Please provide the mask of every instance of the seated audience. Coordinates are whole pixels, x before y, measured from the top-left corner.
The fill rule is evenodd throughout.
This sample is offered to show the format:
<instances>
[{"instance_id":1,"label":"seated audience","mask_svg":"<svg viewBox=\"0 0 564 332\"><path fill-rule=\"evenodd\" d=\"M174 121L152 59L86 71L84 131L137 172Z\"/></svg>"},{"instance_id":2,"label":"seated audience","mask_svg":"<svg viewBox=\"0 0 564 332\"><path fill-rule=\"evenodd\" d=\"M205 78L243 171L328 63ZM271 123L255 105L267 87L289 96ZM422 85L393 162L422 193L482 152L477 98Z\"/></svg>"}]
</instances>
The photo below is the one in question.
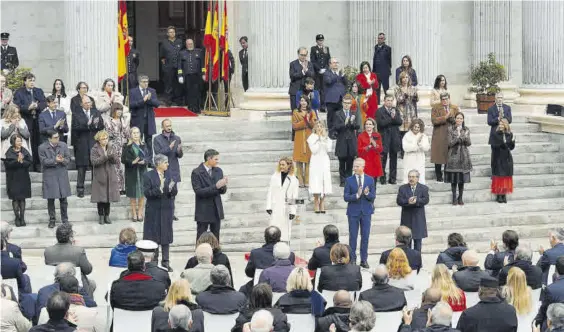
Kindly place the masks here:
<instances>
[{"instance_id":1,"label":"seated audience","mask_svg":"<svg viewBox=\"0 0 564 332\"><path fill-rule=\"evenodd\" d=\"M547 328L546 332L550 331L555 332L560 332L564 331L564 303L553 303L548 307L547 312ZM532 332L541 332L541 326L537 325L533 327Z\"/></svg>"},{"instance_id":2,"label":"seated audience","mask_svg":"<svg viewBox=\"0 0 564 332\"><path fill-rule=\"evenodd\" d=\"M446 302L450 304L454 312L463 311L466 309L466 299L464 291L457 287L457 286L451 277L448 268L443 264L437 264L433 270L432 275L431 287L436 288L441 290L442 297L441 300Z\"/></svg>"},{"instance_id":3,"label":"seated audience","mask_svg":"<svg viewBox=\"0 0 564 332\"><path fill-rule=\"evenodd\" d=\"M137 250L141 252L144 258L145 264L145 268L144 272L149 275L154 279L163 283L166 289L170 288L171 282L170 277L168 273L168 269L160 266L157 263L156 257L158 249L158 244L153 241L149 240L138 240L135 245ZM126 270L121 273L120 277L123 277L128 271Z\"/></svg>"},{"instance_id":4,"label":"seated audience","mask_svg":"<svg viewBox=\"0 0 564 332\"><path fill-rule=\"evenodd\" d=\"M272 266L264 269L259 278L259 283L266 283L272 287L272 292L286 292L286 284L288 277L294 268L293 264L290 260L291 251L288 245L282 241L274 245L273 252L275 260Z\"/></svg>"},{"instance_id":5,"label":"seated audience","mask_svg":"<svg viewBox=\"0 0 564 332\"><path fill-rule=\"evenodd\" d=\"M325 266L333 265L330 256L330 251L334 244L339 243L339 232L338 228L334 225L327 225L323 228L324 244L320 244L317 248L314 249L311 257L308 263L308 269L314 271ZM347 249L351 250L350 248L347 244Z\"/></svg>"},{"instance_id":6,"label":"seated audience","mask_svg":"<svg viewBox=\"0 0 564 332\"><path fill-rule=\"evenodd\" d=\"M126 310L137 311L151 310L157 306L165 297L166 293L166 289L165 284L159 281L155 280L152 276L145 272L145 260L143 254L138 250L129 254L128 259L128 270L123 273L120 278L112 283L110 290L110 306L113 308L118 308Z\"/></svg>"},{"instance_id":7,"label":"seated audience","mask_svg":"<svg viewBox=\"0 0 564 332\"><path fill-rule=\"evenodd\" d=\"M199 304L203 311L213 314L233 314L239 312L242 307L246 304L246 298L243 293L235 291L230 284L230 277L228 269L222 265L218 265L213 267L210 273L212 284L204 291L199 294L196 298L196 302Z\"/></svg>"},{"instance_id":8,"label":"seated audience","mask_svg":"<svg viewBox=\"0 0 564 332\"><path fill-rule=\"evenodd\" d=\"M245 332L272 332L274 328L274 318L270 312L266 310L260 310L254 313L250 323L245 323L243 330Z\"/></svg>"},{"instance_id":9,"label":"seated audience","mask_svg":"<svg viewBox=\"0 0 564 332\"><path fill-rule=\"evenodd\" d=\"M59 279L60 291L65 293L69 296L70 306L68 310L69 315L73 315L77 323L77 329L81 331L88 331L92 332L105 330L106 323L106 319L105 315L98 316L98 312L96 308L89 308L85 306L84 298L78 293L79 287L78 280L73 276L65 276ZM41 311L38 324L45 324L49 320L48 313L44 307Z\"/></svg>"},{"instance_id":10,"label":"seated audience","mask_svg":"<svg viewBox=\"0 0 564 332\"><path fill-rule=\"evenodd\" d=\"M466 292L477 292L479 288L481 278L485 278L490 277L489 273L483 270L478 266L479 260L478 253L474 250L466 250L462 256L462 266L456 268L456 272L454 272L452 277L456 285L461 289Z\"/></svg>"},{"instance_id":11,"label":"seated audience","mask_svg":"<svg viewBox=\"0 0 564 332\"><path fill-rule=\"evenodd\" d=\"M437 258L436 264L446 264L447 268L452 269L453 265L457 265L459 268L462 264L462 254L468 249L466 244L462 235L458 233L451 233L448 237L448 248L444 251L439 254Z\"/></svg>"},{"instance_id":12,"label":"seated audience","mask_svg":"<svg viewBox=\"0 0 564 332\"><path fill-rule=\"evenodd\" d=\"M551 230L549 234L549 241L551 248L545 251L543 247L539 248L539 253L542 255L536 265L541 268L543 272L543 284L546 284L549 277L551 278L554 276L547 276L551 265L555 265L557 258L564 255L564 228L556 228L558 229Z\"/></svg>"},{"instance_id":13,"label":"seated audience","mask_svg":"<svg viewBox=\"0 0 564 332\"><path fill-rule=\"evenodd\" d=\"M514 307L518 316L528 315L533 310L532 293L532 289L527 285L525 273L520 269L515 267L510 269L507 278L507 283L501 290L502 297L505 298L506 302Z\"/></svg>"},{"instance_id":14,"label":"seated audience","mask_svg":"<svg viewBox=\"0 0 564 332\"><path fill-rule=\"evenodd\" d=\"M151 323L151 332L166 332L169 328L168 322L171 309L175 306L179 304L185 305L192 312L192 325L190 331L193 332L204 332L204 318L202 310L199 307L194 301L190 289L190 283L185 279L180 279L173 282L166 296L165 300L153 309Z\"/></svg>"},{"instance_id":15,"label":"seated audience","mask_svg":"<svg viewBox=\"0 0 564 332\"><path fill-rule=\"evenodd\" d=\"M188 280L191 286L191 290L192 294L196 295L205 290L212 284L210 274L211 271L214 266L212 263L213 253L212 247L207 243L201 243L196 249L195 255L198 263L195 267L184 270L181 274L181 278Z\"/></svg>"},{"instance_id":16,"label":"seated audience","mask_svg":"<svg viewBox=\"0 0 564 332\"><path fill-rule=\"evenodd\" d=\"M13 229L9 223L5 221L1 221L0 232L0 238L5 240L6 246L6 251L9 253L10 257L19 259L21 261L22 271L25 273L27 269L25 262L23 261L22 252L21 248L19 246L9 242L10 236Z\"/></svg>"},{"instance_id":17,"label":"seated audience","mask_svg":"<svg viewBox=\"0 0 564 332\"><path fill-rule=\"evenodd\" d=\"M371 305L368 301L359 300L352 305L349 317L350 323L350 332L359 332L372 331L376 323L376 313L372 310Z\"/></svg>"},{"instance_id":18,"label":"seated audience","mask_svg":"<svg viewBox=\"0 0 564 332\"><path fill-rule=\"evenodd\" d=\"M317 317L322 314L326 306L326 302L322 296L314 290L308 271L302 267L296 267L291 273L287 281L287 294L282 295L274 306L281 309L285 314L311 314Z\"/></svg>"},{"instance_id":19,"label":"seated audience","mask_svg":"<svg viewBox=\"0 0 564 332\"><path fill-rule=\"evenodd\" d=\"M409 332L413 331L426 332L433 332L437 331L446 332L458 332L458 330L451 328L451 324L453 313L452 309L448 303L440 301L429 311L428 316L428 321L427 326L416 330L411 324L413 319L413 315L414 311L410 310L404 310L403 315L403 320L405 323L401 328L400 332Z\"/></svg>"},{"instance_id":20,"label":"seated audience","mask_svg":"<svg viewBox=\"0 0 564 332\"><path fill-rule=\"evenodd\" d=\"M0 304L0 330L4 332L27 332L32 326L31 322L25 317L23 315L20 309L13 290L10 286L1 283L0 288L1 293Z\"/></svg>"},{"instance_id":21,"label":"seated audience","mask_svg":"<svg viewBox=\"0 0 564 332\"><path fill-rule=\"evenodd\" d=\"M522 244L516 248L515 253L514 261L504 266L500 271L498 277L499 282L500 286L504 286L506 284L509 270L514 267L520 268L525 274L526 278L527 285L533 289L537 289L542 287L542 269L539 267L532 264L532 251L528 245Z\"/></svg>"},{"instance_id":22,"label":"seated audience","mask_svg":"<svg viewBox=\"0 0 564 332\"><path fill-rule=\"evenodd\" d=\"M0 252L0 271L2 279L16 279L19 293L31 293L31 285L30 280L28 276L23 274L23 269L21 260L16 258L12 258L9 253L6 249L6 242L4 239L0 239L0 243L1 247Z\"/></svg>"},{"instance_id":23,"label":"seated audience","mask_svg":"<svg viewBox=\"0 0 564 332\"><path fill-rule=\"evenodd\" d=\"M56 228L56 232L57 244L46 248L44 254L45 264L54 266L64 262L69 262L80 268L82 283L84 288L90 296L92 296L96 287L96 283L85 276L89 275L92 271L92 266L88 259L84 248L74 245L74 232L70 223L64 223Z\"/></svg>"},{"instance_id":24,"label":"seated audience","mask_svg":"<svg viewBox=\"0 0 564 332\"><path fill-rule=\"evenodd\" d=\"M201 243L206 243L210 245L213 251L213 258L210 264L217 265L223 265L227 267L230 273L232 279L233 275L228 256L222 253L218 240L212 232L203 232L197 240L196 245L196 249ZM199 263L196 256L192 256L186 263L185 270L191 268L196 267ZM233 281L231 278L231 283L233 286Z\"/></svg>"},{"instance_id":25,"label":"seated audience","mask_svg":"<svg viewBox=\"0 0 564 332\"><path fill-rule=\"evenodd\" d=\"M513 332L517 331L518 321L515 308L499 297L498 281L490 277L482 279L480 285L479 296L480 302L464 311L461 315L456 328L462 332Z\"/></svg>"},{"instance_id":26,"label":"seated audience","mask_svg":"<svg viewBox=\"0 0 564 332\"><path fill-rule=\"evenodd\" d=\"M173 306L169 313L168 321L170 328L168 331L173 332L192 332L192 328L193 323L192 318L192 313L190 309L186 306L182 304Z\"/></svg>"},{"instance_id":27,"label":"seated audience","mask_svg":"<svg viewBox=\"0 0 564 332\"><path fill-rule=\"evenodd\" d=\"M503 232L502 237L503 247L505 251L500 251L497 244L492 239L490 246L490 251L486 257L485 261L484 266L486 270L490 270L492 276L497 277L499 273L499 271L503 268L505 259L507 256L509 264L513 261L515 250L519 244L519 237L516 231L511 230L507 230Z\"/></svg>"},{"instance_id":28,"label":"seated audience","mask_svg":"<svg viewBox=\"0 0 564 332\"><path fill-rule=\"evenodd\" d=\"M287 317L279 308L272 308L272 300L273 296L271 287L264 283L258 283L252 290L248 305L241 310L235 322L235 326L231 330L231 332L242 332L245 324L251 321L254 314L260 310L268 310L272 315L274 319L273 322L273 332L290 332L290 325L288 324Z\"/></svg>"},{"instance_id":29,"label":"seated audience","mask_svg":"<svg viewBox=\"0 0 564 332\"><path fill-rule=\"evenodd\" d=\"M362 292L358 297L358 301L364 300L371 303L375 312L389 312L402 310L407 303L404 293L404 291L396 287L389 285L389 280L388 271L385 265L381 264L373 270L372 280L373 284L372 288Z\"/></svg>"},{"instance_id":30,"label":"seated audience","mask_svg":"<svg viewBox=\"0 0 564 332\"><path fill-rule=\"evenodd\" d=\"M408 259L410 267L418 272L418 274L422 266L421 252L417 251L410 248L410 244L412 240L412 235L411 230L405 226L401 226L396 229L395 234L395 240L396 248L402 249L405 253ZM380 264L386 264L389 255L392 249L384 251L381 255L380 260Z\"/></svg>"},{"instance_id":31,"label":"seated audience","mask_svg":"<svg viewBox=\"0 0 564 332\"><path fill-rule=\"evenodd\" d=\"M116 267L120 267L127 268L127 258L128 254L136 250L137 250L135 244L137 241L137 236L134 228L130 227L122 229L119 235L119 243L112 249L110 258L109 262L109 266Z\"/></svg>"},{"instance_id":32,"label":"seated audience","mask_svg":"<svg viewBox=\"0 0 564 332\"><path fill-rule=\"evenodd\" d=\"M402 249L398 248L394 248L390 253L387 261L386 266L388 270L389 277L389 281L388 283L392 286L399 288L403 290L413 290L415 287L416 275L412 274L412 270L410 266L405 253Z\"/></svg>"},{"instance_id":33,"label":"seated audience","mask_svg":"<svg viewBox=\"0 0 564 332\"><path fill-rule=\"evenodd\" d=\"M435 305L441 301L442 294L440 290L435 288L429 288L422 294L422 302L420 307L414 309L411 315L411 323L409 324L413 330L418 330L423 329L427 326L429 311L430 310L435 307ZM399 332L406 323L403 319L397 332Z\"/></svg>"},{"instance_id":34,"label":"seated audience","mask_svg":"<svg viewBox=\"0 0 564 332\"><path fill-rule=\"evenodd\" d=\"M319 278L318 291L321 292L324 290L335 291L341 290L352 291L357 291L361 289L362 285L362 277L360 267L359 265L349 264L350 260L349 251L344 244L337 243L331 248L330 255L332 265L325 266L321 268L321 272Z\"/></svg>"},{"instance_id":35,"label":"seated audience","mask_svg":"<svg viewBox=\"0 0 564 332\"><path fill-rule=\"evenodd\" d=\"M556 276L555 281L550 285L546 287L544 297L542 301L542 304L535 319L536 322L544 326L546 319L547 308L553 303L564 303L564 255L557 258L555 266L556 268L555 274Z\"/></svg>"},{"instance_id":36,"label":"seated audience","mask_svg":"<svg viewBox=\"0 0 564 332\"><path fill-rule=\"evenodd\" d=\"M317 319L315 332L322 332L329 331L330 326L334 324L337 331L348 331L350 322L349 316L350 314L352 303L349 291L341 290L335 293L333 297L333 306L326 309L322 316Z\"/></svg>"},{"instance_id":37,"label":"seated audience","mask_svg":"<svg viewBox=\"0 0 564 332\"><path fill-rule=\"evenodd\" d=\"M58 291L53 293L49 299L46 306L49 319L46 323L32 327L29 331L32 332L49 332L53 331L62 332L70 332L75 331L76 325L71 323L72 317L67 315L70 305L69 295L63 292Z\"/></svg>"}]
</instances>

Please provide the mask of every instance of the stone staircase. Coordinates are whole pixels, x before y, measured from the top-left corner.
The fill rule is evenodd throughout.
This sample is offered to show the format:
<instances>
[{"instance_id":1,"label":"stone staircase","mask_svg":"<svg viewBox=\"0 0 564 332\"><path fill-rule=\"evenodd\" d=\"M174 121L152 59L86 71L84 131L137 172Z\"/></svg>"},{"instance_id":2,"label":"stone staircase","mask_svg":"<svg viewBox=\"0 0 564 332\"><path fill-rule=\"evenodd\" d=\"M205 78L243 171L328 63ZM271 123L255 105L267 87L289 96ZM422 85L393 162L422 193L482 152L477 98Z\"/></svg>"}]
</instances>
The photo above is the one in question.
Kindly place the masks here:
<instances>
[{"instance_id":1,"label":"stone staircase","mask_svg":"<svg viewBox=\"0 0 564 332\"><path fill-rule=\"evenodd\" d=\"M466 123L470 128L473 145L470 149L473 163L472 182L465 187L465 206L450 205L450 185L434 181L433 164L427 162L427 181L430 188L431 202L426 208L429 236L424 242L423 252L437 252L445 247L448 234L455 231L463 234L471 246L482 251L487 251L490 237L500 240L502 231L509 228L517 230L523 238L535 246L544 242L549 229L563 223L557 221L564 210L564 163L559 136L538 132L538 125L528 123L525 115L514 115L512 127L518 142L513 154L515 164L514 193L508 197L509 204L497 204L490 193L490 148L487 142L489 131L485 115L477 115L474 110L466 110ZM236 119L200 117L172 119L175 132L182 137L185 155L181 160L182 180L176 202L176 215L181 219L174 224L174 250L192 252L195 243L194 196L190 181L190 171L201 162L205 149L212 148L220 151L220 166L230 179L228 192L223 197L226 218L222 224L221 240L224 251L247 251L263 243L263 230L268 224L268 217L265 211L265 197L269 180L279 157L292 154L292 144L289 140L290 126L287 117L273 117L268 120L252 122ZM75 196L69 198L69 217L74 226L77 244L88 248L113 247L117 242L120 229L131 225L141 234L144 225L128 221L129 213L128 198L122 197L119 203L112 204L112 225L98 225L96 207L89 199L90 183L86 182L87 197L80 199ZM328 214L322 215L314 214L312 200L308 202L298 224L293 226L293 248L307 257L318 239L322 238L322 227L329 223L336 224L340 229L343 241L348 241L346 205L342 198L342 188L338 187L338 162L332 155L334 193L326 199ZM41 173L31 173L33 198L28 200L26 216L28 227L13 229L12 238L24 248L43 248L55 242L54 230L47 228L48 219L46 201L41 198ZM376 211L372 218L370 252L375 253L388 248L394 243L394 229L399 225L400 209L396 204L397 185L377 185ZM3 220L12 220L11 203L6 197L4 172L2 173L1 206ZM432 134L429 110L421 110L421 117L428 126L426 132ZM70 170L71 188L76 189L76 171ZM401 177L402 163L399 159L398 172ZM307 198L307 190L302 190L300 194Z\"/></svg>"}]
</instances>

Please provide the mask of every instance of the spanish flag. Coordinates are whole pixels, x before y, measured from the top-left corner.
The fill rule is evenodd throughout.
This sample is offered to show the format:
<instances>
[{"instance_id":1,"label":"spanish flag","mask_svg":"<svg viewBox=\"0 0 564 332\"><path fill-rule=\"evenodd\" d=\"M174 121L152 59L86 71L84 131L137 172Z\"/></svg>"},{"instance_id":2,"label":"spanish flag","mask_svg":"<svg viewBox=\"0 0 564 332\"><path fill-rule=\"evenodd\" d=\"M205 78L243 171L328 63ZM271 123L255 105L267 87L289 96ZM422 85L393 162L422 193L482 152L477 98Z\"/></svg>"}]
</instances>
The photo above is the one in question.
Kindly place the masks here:
<instances>
[{"instance_id":1,"label":"spanish flag","mask_svg":"<svg viewBox=\"0 0 564 332\"><path fill-rule=\"evenodd\" d=\"M226 1L224 1L223 18L222 23L222 27L220 40L220 44L222 51L223 66L222 71L222 77L224 81L228 81L229 77L229 57L228 53L229 49L228 38L228 19Z\"/></svg>"},{"instance_id":2,"label":"spanish flag","mask_svg":"<svg viewBox=\"0 0 564 332\"><path fill-rule=\"evenodd\" d=\"M130 51L130 47L128 37L127 5L125 0L119 0L118 6L118 82L122 82L121 81L127 73L127 58Z\"/></svg>"},{"instance_id":3,"label":"spanish flag","mask_svg":"<svg viewBox=\"0 0 564 332\"><path fill-rule=\"evenodd\" d=\"M209 60L211 57L212 63L212 73L211 77L212 81L216 81L219 77L219 29L218 8L218 4L216 3L214 11L213 20L213 25L211 25L211 12L208 8L208 15L206 21L206 25L204 39L204 45L206 48L206 59L205 63L206 77L205 75L207 81L208 77L207 71L210 67Z\"/></svg>"}]
</instances>

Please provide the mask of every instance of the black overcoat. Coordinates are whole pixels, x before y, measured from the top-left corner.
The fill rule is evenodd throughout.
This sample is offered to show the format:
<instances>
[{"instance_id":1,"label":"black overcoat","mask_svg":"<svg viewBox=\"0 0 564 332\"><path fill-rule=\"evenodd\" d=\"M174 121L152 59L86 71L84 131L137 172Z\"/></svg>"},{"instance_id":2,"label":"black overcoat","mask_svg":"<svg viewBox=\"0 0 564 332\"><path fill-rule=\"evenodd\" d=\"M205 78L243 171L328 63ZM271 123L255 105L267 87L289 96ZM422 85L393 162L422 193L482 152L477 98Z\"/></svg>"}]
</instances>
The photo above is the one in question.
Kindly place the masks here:
<instances>
[{"instance_id":1,"label":"black overcoat","mask_svg":"<svg viewBox=\"0 0 564 332\"><path fill-rule=\"evenodd\" d=\"M216 188L216 183L223 178L223 173L220 167L213 167L211 178L203 163L202 163L192 171L191 178L192 186L195 193L195 214L194 219L196 222L211 223L219 223L224 218L224 214L221 195L226 193L227 189L227 185L219 189Z\"/></svg>"},{"instance_id":2,"label":"black overcoat","mask_svg":"<svg viewBox=\"0 0 564 332\"><path fill-rule=\"evenodd\" d=\"M343 110L338 110L334 117L334 129L337 134L337 137L335 147L335 155L340 158L352 158L356 157L358 153L357 148L357 142L356 133L360 128L358 121L352 120L345 124L346 116Z\"/></svg>"},{"instance_id":3,"label":"black overcoat","mask_svg":"<svg viewBox=\"0 0 564 332\"><path fill-rule=\"evenodd\" d=\"M29 167L33 164L33 161L29 151L22 147L20 151L23 155L23 159L21 163L18 160L18 152L16 152L12 146L6 152L4 163L6 171L6 185L8 198L12 200L22 200L31 197L31 183L29 171Z\"/></svg>"},{"instance_id":4,"label":"black overcoat","mask_svg":"<svg viewBox=\"0 0 564 332\"><path fill-rule=\"evenodd\" d=\"M380 107L377 111L376 116L377 128L382 138L383 152L385 154L389 153L400 152L401 150L402 139L399 128L402 124L401 112L396 110L394 119L385 107Z\"/></svg>"},{"instance_id":5,"label":"black overcoat","mask_svg":"<svg viewBox=\"0 0 564 332\"><path fill-rule=\"evenodd\" d=\"M81 166L86 167L90 165L90 156L91 150L95 143L94 137L98 131L104 130L104 121L99 111L93 108L90 109L90 114L92 121L89 126L88 121L89 121L83 109L78 110L72 114L72 119L71 128L72 126L71 141L73 146L76 166Z\"/></svg>"},{"instance_id":6,"label":"black overcoat","mask_svg":"<svg viewBox=\"0 0 564 332\"><path fill-rule=\"evenodd\" d=\"M173 242L173 226L174 204L174 198L178 192L176 182L170 189L169 187L172 180L170 176L165 176L164 186L162 192L160 186L160 178L156 169L154 169L144 174L144 193L146 198L145 215L145 219L143 231L143 240L151 240L159 244L169 244Z\"/></svg>"},{"instance_id":7,"label":"black overcoat","mask_svg":"<svg viewBox=\"0 0 564 332\"><path fill-rule=\"evenodd\" d=\"M500 131L496 131L491 137L492 155L492 176L513 176L513 160L511 150L513 150L515 146L514 138L512 133L504 133Z\"/></svg>"},{"instance_id":8,"label":"black overcoat","mask_svg":"<svg viewBox=\"0 0 564 332\"><path fill-rule=\"evenodd\" d=\"M463 332L517 332L518 320L515 308L498 297L482 299L479 303L474 306L469 308L463 312L459 320L456 328Z\"/></svg>"},{"instance_id":9,"label":"black overcoat","mask_svg":"<svg viewBox=\"0 0 564 332\"><path fill-rule=\"evenodd\" d=\"M422 239L428 237L425 210L425 205L429 203L429 191L428 187L422 184L418 183L415 188L415 192L413 194L410 184L405 184L399 187L397 198L397 204L402 207L401 218L401 225L409 227L412 230L412 239ZM409 197L416 196L416 204L409 204Z\"/></svg>"}]
</instances>

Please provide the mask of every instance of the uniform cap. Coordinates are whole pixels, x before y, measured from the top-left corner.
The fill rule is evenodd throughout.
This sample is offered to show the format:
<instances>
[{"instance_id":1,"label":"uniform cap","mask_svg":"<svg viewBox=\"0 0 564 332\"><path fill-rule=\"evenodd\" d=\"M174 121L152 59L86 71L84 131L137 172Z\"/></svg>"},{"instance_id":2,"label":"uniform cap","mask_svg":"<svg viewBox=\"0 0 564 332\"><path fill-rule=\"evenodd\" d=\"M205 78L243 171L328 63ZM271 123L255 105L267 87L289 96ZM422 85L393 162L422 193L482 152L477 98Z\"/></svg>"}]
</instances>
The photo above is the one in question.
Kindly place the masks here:
<instances>
[{"instance_id":1,"label":"uniform cap","mask_svg":"<svg viewBox=\"0 0 564 332\"><path fill-rule=\"evenodd\" d=\"M10 35L10 34L6 32L2 32L0 35L0 39L3 40L8 40Z\"/></svg>"},{"instance_id":2,"label":"uniform cap","mask_svg":"<svg viewBox=\"0 0 564 332\"><path fill-rule=\"evenodd\" d=\"M158 248L158 244L153 241L149 240L140 240L136 242L136 246L139 251L146 252L153 252Z\"/></svg>"},{"instance_id":3,"label":"uniform cap","mask_svg":"<svg viewBox=\"0 0 564 332\"><path fill-rule=\"evenodd\" d=\"M324 36L323 34L319 34L317 35L316 36L316 41L319 40L324 40Z\"/></svg>"}]
</instances>

